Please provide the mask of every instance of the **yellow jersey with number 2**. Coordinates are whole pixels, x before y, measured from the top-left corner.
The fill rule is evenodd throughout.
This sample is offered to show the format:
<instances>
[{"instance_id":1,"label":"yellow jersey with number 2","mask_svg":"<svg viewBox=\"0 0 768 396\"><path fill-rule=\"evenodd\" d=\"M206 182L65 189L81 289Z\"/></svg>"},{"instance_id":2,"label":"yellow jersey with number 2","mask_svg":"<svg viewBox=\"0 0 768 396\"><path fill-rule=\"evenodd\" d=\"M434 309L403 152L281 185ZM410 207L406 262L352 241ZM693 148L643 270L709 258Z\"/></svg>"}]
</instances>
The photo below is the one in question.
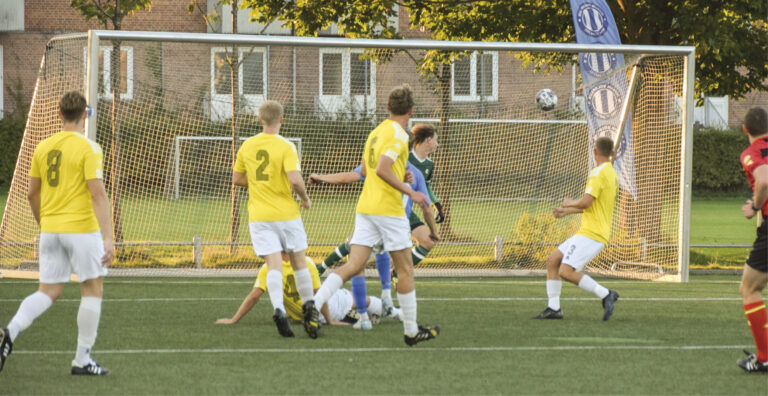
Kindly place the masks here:
<instances>
[{"instance_id":1,"label":"yellow jersey with number 2","mask_svg":"<svg viewBox=\"0 0 768 396\"><path fill-rule=\"evenodd\" d=\"M294 220L300 217L299 204L293 199L291 186L286 173L292 171L301 171L296 146L288 140L278 135L261 133L246 140L238 151L234 167L234 171L246 174L248 183L249 199L248 203L249 221L269 222Z\"/></svg>"},{"instance_id":2,"label":"yellow jersey with number 2","mask_svg":"<svg viewBox=\"0 0 768 396\"><path fill-rule=\"evenodd\" d=\"M585 190L585 193L595 198L590 207L584 210L581 222L581 226L577 233L579 235L583 235L607 245L611 234L612 217L618 188L618 182L617 175L610 162L606 162L591 170Z\"/></svg>"},{"instance_id":3,"label":"yellow jersey with number 2","mask_svg":"<svg viewBox=\"0 0 768 396\"><path fill-rule=\"evenodd\" d=\"M100 146L80 133L72 131L61 131L39 143L34 151L29 177L41 179L40 232L55 233L88 233L100 231L99 225L93 209L92 199L86 181L102 178L103 166L103 155Z\"/></svg>"},{"instance_id":4,"label":"yellow jersey with number 2","mask_svg":"<svg viewBox=\"0 0 768 396\"><path fill-rule=\"evenodd\" d=\"M357 205L356 212L362 214L382 216L405 217L405 212L401 193L378 176L376 170L381 156L387 156L394 161L392 168L398 180L404 180L406 164L408 157L408 135L402 127L396 122L388 119L379 124L369 135L365 145L363 157L367 172L362 192Z\"/></svg>"},{"instance_id":5,"label":"yellow jersey with number 2","mask_svg":"<svg viewBox=\"0 0 768 396\"><path fill-rule=\"evenodd\" d=\"M294 271L289 261L282 261L282 268L284 305L288 316L297 321L303 321L302 302L297 289ZM316 267L311 258L306 257L306 261L312 280L314 290L319 289L321 285L319 274ZM254 288L259 288L267 292L266 280L269 269L265 263L260 269L258 273Z\"/></svg>"}]
</instances>

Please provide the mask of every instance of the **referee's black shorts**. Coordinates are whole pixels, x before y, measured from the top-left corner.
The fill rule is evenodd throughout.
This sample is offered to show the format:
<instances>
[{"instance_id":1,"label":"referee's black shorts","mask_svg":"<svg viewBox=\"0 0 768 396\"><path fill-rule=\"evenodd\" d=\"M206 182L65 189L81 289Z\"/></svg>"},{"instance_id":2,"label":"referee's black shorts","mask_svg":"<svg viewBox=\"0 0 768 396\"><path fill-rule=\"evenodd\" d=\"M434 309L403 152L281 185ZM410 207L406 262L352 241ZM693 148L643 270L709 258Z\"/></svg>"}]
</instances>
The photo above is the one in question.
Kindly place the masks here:
<instances>
[{"instance_id":1,"label":"referee's black shorts","mask_svg":"<svg viewBox=\"0 0 768 396\"><path fill-rule=\"evenodd\" d=\"M768 272L768 219L765 218L761 226L757 228L757 236L753 246L753 248L747 260L747 265L748 265L756 270L763 272Z\"/></svg>"}]
</instances>

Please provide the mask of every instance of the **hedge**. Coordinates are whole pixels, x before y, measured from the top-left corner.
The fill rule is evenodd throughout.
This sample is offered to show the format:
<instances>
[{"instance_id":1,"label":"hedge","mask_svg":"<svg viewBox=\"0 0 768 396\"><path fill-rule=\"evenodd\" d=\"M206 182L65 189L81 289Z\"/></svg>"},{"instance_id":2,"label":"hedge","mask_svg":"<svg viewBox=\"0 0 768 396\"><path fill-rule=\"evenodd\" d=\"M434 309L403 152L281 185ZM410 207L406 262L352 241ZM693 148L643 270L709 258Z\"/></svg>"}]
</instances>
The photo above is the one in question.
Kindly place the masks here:
<instances>
[{"instance_id":1,"label":"hedge","mask_svg":"<svg viewBox=\"0 0 768 396\"><path fill-rule=\"evenodd\" d=\"M694 193L703 194L744 192L750 189L740 163L740 154L749 144L747 136L740 130L723 130L703 128L694 131L692 167L692 185Z\"/></svg>"}]
</instances>

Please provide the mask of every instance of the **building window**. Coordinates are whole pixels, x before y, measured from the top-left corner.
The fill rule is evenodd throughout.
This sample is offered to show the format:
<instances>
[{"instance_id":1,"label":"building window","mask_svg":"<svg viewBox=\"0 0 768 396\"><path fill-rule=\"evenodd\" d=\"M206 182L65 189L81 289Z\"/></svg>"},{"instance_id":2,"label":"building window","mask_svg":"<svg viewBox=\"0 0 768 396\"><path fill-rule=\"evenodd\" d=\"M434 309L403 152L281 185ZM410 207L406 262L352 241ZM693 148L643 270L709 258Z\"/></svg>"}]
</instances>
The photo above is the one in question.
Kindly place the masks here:
<instances>
[{"instance_id":1,"label":"building window","mask_svg":"<svg viewBox=\"0 0 768 396\"><path fill-rule=\"evenodd\" d=\"M246 101L241 104L247 113L256 114L259 106L266 100L267 88L267 69L266 50L262 48L240 48L239 53L240 64L238 69L239 95ZM228 51L224 48L213 48L211 54L211 86L213 119L231 117L231 69L227 61ZM218 113L219 117L213 116Z\"/></svg>"},{"instance_id":2,"label":"building window","mask_svg":"<svg viewBox=\"0 0 768 396\"><path fill-rule=\"evenodd\" d=\"M120 90L120 98L124 100L129 100L133 98L133 84L134 80L133 67L133 48L128 46L121 46L120 63L120 77L121 81ZM113 46L101 46L99 52L98 70L99 74L99 85L98 89L100 98L112 99L111 74L111 57ZM84 47L84 79L87 79L87 47ZM87 86L87 80L84 85Z\"/></svg>"},{"instance_id":3,"label":"building window","mask_svg":"<svg viewBox=\"0 0 768 396\"><path fill-rule=\"evenodd\" d=\"M375 65L371 60L363 58L363 52L346 49L322 49L320 53L319 82L319 103L323 111L332 113L345 112L353 112L358 113L362 111L372 113L375 109Z\"/></svg>"},{"instance_id":4,"label":"building window","mask_svg":"<svg viewBox=\"0 0 768 396\"><path fill-rule=\"evenodd\" d=\"M487 101L498 101L498 52L481 53L475 52L471 55L452 62L452 84L451 93L453 101L462 102Z\"/></svg>"}]
</instances>

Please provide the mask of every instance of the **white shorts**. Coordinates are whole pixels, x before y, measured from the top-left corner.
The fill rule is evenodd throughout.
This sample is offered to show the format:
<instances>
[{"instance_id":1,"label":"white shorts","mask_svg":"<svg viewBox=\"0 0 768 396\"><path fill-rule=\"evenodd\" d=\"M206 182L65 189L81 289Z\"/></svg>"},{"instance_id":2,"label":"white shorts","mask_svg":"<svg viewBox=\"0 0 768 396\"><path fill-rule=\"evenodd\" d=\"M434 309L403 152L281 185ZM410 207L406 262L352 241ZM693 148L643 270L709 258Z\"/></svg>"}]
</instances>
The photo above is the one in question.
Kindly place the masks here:
<instances>
[{"instance_id":1,"label":"white shorts","mask_svg":"<svg viewBox=\"0 0 768 396\"><path fill-rule=\"evenodd\" d=\"M582 235L574 235L558 246L558 250L563 254L562 264L566 264L581 272L585 266L595 257L596 257L605 246L604 244Z\"/></svg>"},{"instance_id":2,"label":"white shorts","mask_svg":"<svg viewBox=\"0 0 768 396\"><path fill-rule=\"evenodd\" d=\"M337 321L341 321L352 308L354 301L353 297L350 291L341 287L333 294L327 302L329 310L332 320ZM320 323L326 323L325 317L321 313L320 318Z\"/></svg>"},{"instance_id":3,"label":"white shorts","mask_svg":"<svg viewBox=\"0 0 768 396\"><path fill-rule=\"evenodd\" d=\"M355 219L355 224L354 231L349 243L374 248L377 244L382 243L384 251L397 251L408 248L412 246L410 235L410 225L408 219L405 217L377 216L357 213Z\"/></svg>"},{"instance_id":4,"label":"white shorts","mask_svg":"<svg viewBox=\"0 0 768 396\"><path fill-rule=\"evenodd\" d=\"M295 252L307 249L307 239L301 218L285 221L263 222L249 222L250 233L254 250L257 255L264 256L281 251L288 252Z\"/></svg>"},{"instance_id":5,"label":"white shorts","mask_svg":"<svg viewBox=\"0 0 768 396\"><path fill-rule=\"evenodd\" d=\"M64 283L69 282L72 272L76 274L79 282L106 276L108 271L100 262L105 252L101 232L91 233L41 233L39 245L40 283L49 284Z\"/></svg>"}]
</instances>

